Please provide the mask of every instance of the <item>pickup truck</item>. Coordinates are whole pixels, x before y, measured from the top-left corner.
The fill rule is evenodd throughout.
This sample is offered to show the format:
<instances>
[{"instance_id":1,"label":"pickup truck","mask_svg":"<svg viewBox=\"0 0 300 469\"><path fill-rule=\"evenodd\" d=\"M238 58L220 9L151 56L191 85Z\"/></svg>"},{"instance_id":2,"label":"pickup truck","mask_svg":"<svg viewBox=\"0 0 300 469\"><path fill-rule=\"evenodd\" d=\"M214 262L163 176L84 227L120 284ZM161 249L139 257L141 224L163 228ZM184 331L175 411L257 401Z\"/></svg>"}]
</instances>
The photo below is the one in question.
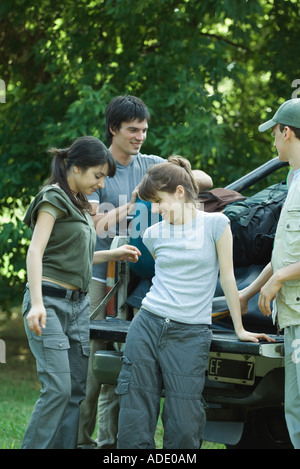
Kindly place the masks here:
<instances>
[{"instance_id":1,"label":"pickup truck","mask_svg":"<svg viewBox=\"0 0 300 469\"><path fill-rule=\"evenodd\" d=\"M241 342L235 335L224 296L218 284L213 304L213 320L212 327L213 335L203 396L203 402L207 419L203 440L222 444L231 449L287 449L292 448L285 422L283 405L284 397L284 351L283 336L276 331L270 319L263 317L257 306L257 296L249 302L249 312L242 318L246 329L256 332L265 332L277 339L275 343L260 342L256 343ZM116 384L121 365L122 348L131 323L127 295L130 273L130 269L125 261L117 265L116 284L94 313L100 308L105 308L111 297L115 297L115 315L102 320L94 320L95 313L91 315L90 328L91 338L98 338L107 341L107 349L96 351L93 360L93 368L96 379L103 384ZM267 180L268 176L287 165L274 158L245 176L227 186L227 188L243 193L247 189ZM265 265L250 265L235 268L236 281L240 290L252 282ZM113 240L112 248L129 241L127 238L117 237Z\"/></svg>"}]
</instances>

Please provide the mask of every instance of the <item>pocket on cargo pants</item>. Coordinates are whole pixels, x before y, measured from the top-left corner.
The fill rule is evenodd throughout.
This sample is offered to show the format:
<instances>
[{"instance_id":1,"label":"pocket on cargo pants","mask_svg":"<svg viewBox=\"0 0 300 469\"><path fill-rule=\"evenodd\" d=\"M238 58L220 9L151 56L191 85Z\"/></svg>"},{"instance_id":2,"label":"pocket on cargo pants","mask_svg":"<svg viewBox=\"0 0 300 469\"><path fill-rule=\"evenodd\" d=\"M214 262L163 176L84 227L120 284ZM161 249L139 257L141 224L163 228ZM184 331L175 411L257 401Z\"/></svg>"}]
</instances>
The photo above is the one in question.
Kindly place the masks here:
<instances>
[{"instance_id":1,"label":"pocket on cargo pants","mask_svg":"<svg viewBox=\"0 0 300 469\"><path fill-rule=\"evenodd\" d=\"M119 395L127 394L129 389L131 372L132 370L132 364L129 359L125 356L123 355L121 359L122 365L122 366L118 380L117 388L116 388L115 392Z\"/></svg>"},{"instance_id":2,"label":"pocket on cargo pants","mask_svg":"<svg viewBox=\"0 0 300 469\"><path fill-rule=\"evenodd\" d=\"M119 396L120 404L119 420L118 429L119 429L117 447L119 449L151 449L155 448L154 436L159 407L160 395L156 397L149 389L145 388L143 390L133 382L133 365L126 356L123 359L122 369L119 377L116 392Z\"/></svg>"},{"instance_id":3,"label":"pocket on cargo pants","mask_svg":"<svg viewBox=\"0 0 300 469\"><path fill-rule=\"evenodd\" d=\"M122 368L119 378L116 392L119 394L120 404L119 422L118 449L151 449L155 448L154 436L159 412L162 385L161 380L161 375L159 367L151 349L154 343L153 336L154 332L151 328L151 324L147 324L147 318L139 312L132 322L126 342ZM150 322L155 330L155 325L151 320Z\"/></svg>"},{"instance_id":4,"label":"pocket on cargo pants","mask_svg":"<svg viewBox=\"0 0 300 469\"><path fill-rule=\"evenodd\" d=\"M66 372L70 371L69 365L68 352L70 346L68 337L63 332L62 327L55 310L53 307L49 307L50 301L46 298L44 298L44 304L47 309L46 328L42 330L42 335L39 336L30 329L27 323L26 317L31 307L30 296L28 297L25 293L22 310L25 328L30 348L36 360L38 372L57 373Z\"/></svg>"}]
</instances>

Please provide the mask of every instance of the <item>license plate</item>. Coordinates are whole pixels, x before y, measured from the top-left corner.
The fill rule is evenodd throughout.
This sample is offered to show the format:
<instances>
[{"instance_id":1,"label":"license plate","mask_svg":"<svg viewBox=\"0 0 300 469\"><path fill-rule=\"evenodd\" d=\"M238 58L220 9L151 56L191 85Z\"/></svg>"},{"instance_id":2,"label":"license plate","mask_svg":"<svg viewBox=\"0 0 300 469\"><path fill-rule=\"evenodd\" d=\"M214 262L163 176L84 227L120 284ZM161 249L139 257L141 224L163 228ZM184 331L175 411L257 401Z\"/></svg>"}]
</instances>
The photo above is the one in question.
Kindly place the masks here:
<instances>
[{"instance_id":1,"label":"license plate","mask_svg":"<svg viewBox=\"0 0 300 469\"><path fill-rule=\"evenodd\" d=\"M255 357L247 357L247 359L241 356L236 357L232 358L225 358L219 354L215 353L211 353L210 356L208 368L208 379L216 381L231 383L236 383L246 385L251 385L254 383L255 375Z\"/></svg>"}]
</instances>

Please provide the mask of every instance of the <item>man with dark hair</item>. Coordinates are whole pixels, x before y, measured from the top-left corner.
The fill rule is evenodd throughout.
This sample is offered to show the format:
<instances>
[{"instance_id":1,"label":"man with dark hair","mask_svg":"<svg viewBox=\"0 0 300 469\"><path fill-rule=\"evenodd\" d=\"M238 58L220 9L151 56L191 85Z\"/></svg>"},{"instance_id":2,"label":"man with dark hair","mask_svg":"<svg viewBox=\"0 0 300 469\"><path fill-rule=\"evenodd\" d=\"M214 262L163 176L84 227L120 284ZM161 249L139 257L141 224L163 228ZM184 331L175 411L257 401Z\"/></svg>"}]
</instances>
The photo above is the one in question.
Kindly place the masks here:
<instances>
[{"instance_id":1,"label":"man with dark hair","mask_svg":"<svg viewBox=\"0 0 300 469\"><path fill-rule=\"evenodd\" d=\"M278 325L278 329L284 330L285 358L285 413L287 425L292 443L296 449L300 449L300 360L299 356L300 342L300 176L300 99L291 99L282 104L272 118L258 127L261 132L272 128L275 139L274 143L280 160L289 163L294 171L293 178L289 190L278 224L271 261L265 268L259 276L251 285L240 292L240 297L243 314L247 311L248 300L260 291L259 304L260 309L264 315L268 316L272 314L274 322ZM271 304L273 300L273 311L271 311Z\"/></svg>"},{"instance_id":2,"label":"man with dark hair","mask_svg":"<svg viewBox=\"0 0 300 469\"><path fill-rule=\"evenodd\" d=\"M134 96L127 95L123 96L118 96L112 100L109 104L106 109L106 140L109 147L112 143L113 137L115 132L119 131L123 122L130 122L136 119L140 122L145 121L149 124L150 120L150 115L148 109L142 100Z\"/></svg>"},{"instance_id":3,"label":"man with dark hair","mask_svg":"<svg viewBox=\"0 0 300 469\"><path fill-rule=\"evenodd\" d=\"M98 235L95 250L109 249L114 236L120 233L119 226L134 209L136 197L135 189L141 180L150 165L164 161L161 157L153 155L141 155L140 150L146 138L150 116L147 106L138 98L134 96L118 96L109 103L106 110L106 136L109 148L117 164L117 171L114 178L108 178L104 188L94 193L89 199L95 213L94 220ZM90 362L85 399L81 404L78 440L79 447L92 447L97 445L92 437L95 427L99 396L99 415L98 448L116 448L116 442L118 415L118 397L114 392L114 386L106 385L100 385L93 376L92 363L94 352L105 348L105 342L98 340L92 340ZM93 275L90 289L91 311L95 310L105 296L106 292L107 264L103 264L101 268L93 267ZM105 319L103 315L98 315L93 319Z\"/></svg>"}]
</instances>

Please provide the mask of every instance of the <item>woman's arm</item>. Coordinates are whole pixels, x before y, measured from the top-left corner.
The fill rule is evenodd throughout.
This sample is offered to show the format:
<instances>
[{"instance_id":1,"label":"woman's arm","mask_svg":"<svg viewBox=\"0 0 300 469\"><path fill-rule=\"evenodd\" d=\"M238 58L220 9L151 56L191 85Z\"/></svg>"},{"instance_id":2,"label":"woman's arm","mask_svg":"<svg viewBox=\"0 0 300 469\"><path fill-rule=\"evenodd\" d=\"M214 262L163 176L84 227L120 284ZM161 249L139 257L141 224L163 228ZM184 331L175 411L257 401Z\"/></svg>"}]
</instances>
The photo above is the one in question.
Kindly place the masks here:
<instances>
[{"instance_id":1,"label":"woman's arm","mask_svg":"<svg viewBox=\"0 0 300 469\"><path fill-rule=\"evenodd\" d=\"M234 275L233 265L232 244L232 233L228 224L216 245L219 263L220 273L220 283L226 298L236 334L240 340L245 341L258 342L259 339L263 339L269 341L269 342L274 340L262 333L252 333L245 330L242 323L242 317L239 296Z\"/></svg>"},{"instance_id":2,"label":"woman's arm","mask_svg":"<svg viewBox=\"0 0 300 469\"><path fill-rule=\"evenodd\" d=\"M55 219L49 212L39 211L31 242L28 250L26 259L27 273L31 299L31 308L26 318L28 325L33 332L40 336L42 332L42 328L46 327L46 311L44 307L42 295L42 260L44 252L48 242L55 222Z\"/></svg>"},{"instance_id":3,"label":"woman's arm","mask_svg":"<svg viewBox=\"0 0 300 469\"><path fill-rule=\"evenodd\" d=\"M124 245L120 247L115 249L99 251L95 251L94 255L93 264L96 264L104 262L113 261L124 261L137 262L139 257L141 253L138 248L130 245Z\"/></svg>"},{"instance_id":4,"label":"woman's arm","mask_svg":"<svg viewBox=\"0 0 300 469\"><path fill-rule=\"evenodd\" d=\"M265 283L269 280L273 273L272 266L270 262L263 270L260 274L250 285L239 291L239 295L241 307L242 315L247 313L248 309L248 304L249 300L259 292Z\"/></svg>"}]
</instances>

